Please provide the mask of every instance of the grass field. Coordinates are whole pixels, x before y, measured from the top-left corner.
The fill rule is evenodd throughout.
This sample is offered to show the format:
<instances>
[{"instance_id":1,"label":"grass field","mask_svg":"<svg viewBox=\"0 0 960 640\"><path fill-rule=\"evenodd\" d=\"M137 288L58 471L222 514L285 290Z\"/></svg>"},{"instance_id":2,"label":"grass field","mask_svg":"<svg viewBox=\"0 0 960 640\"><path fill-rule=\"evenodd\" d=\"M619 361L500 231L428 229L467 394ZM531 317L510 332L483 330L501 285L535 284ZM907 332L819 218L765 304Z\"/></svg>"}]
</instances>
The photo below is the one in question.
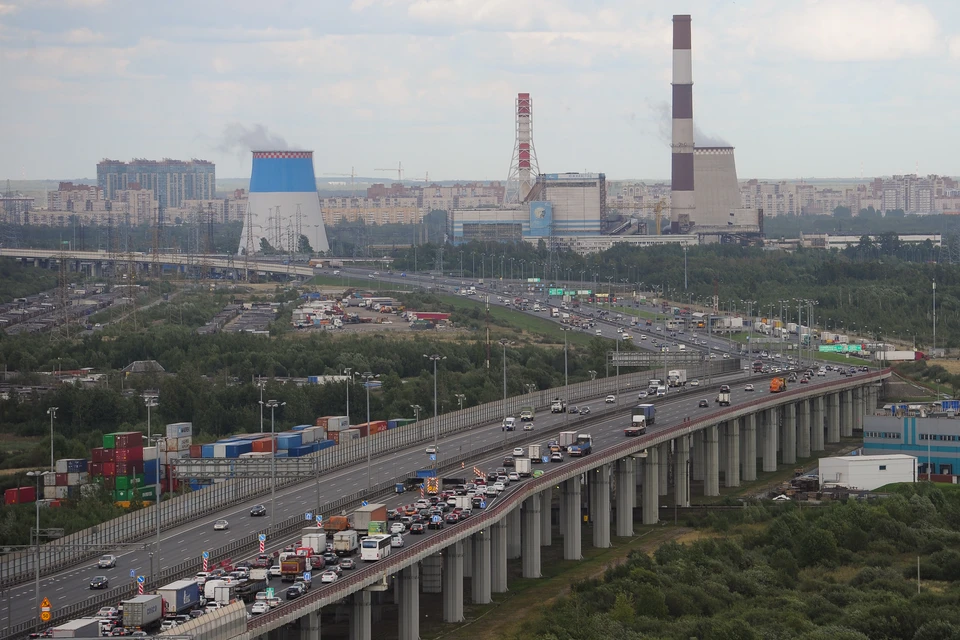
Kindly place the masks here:
<instances>
[{"instance_id":1,"label":"grass field","mask_svg":"<svg viewBox=\"0 0 960 640\"><path fill-rule=\"evenodd\" d=\"M560 325L548 319L509 309L492 304L489 308L490 317L500 320L521 331L542 335L563 343L563 332ZM441 302L462 310L482 309L486 306L483 302L462 296L440 295ZM591 340L590 336L580 331L570 331L567 337L569 343L585 345Z\"/></svg>"}]
</instances>

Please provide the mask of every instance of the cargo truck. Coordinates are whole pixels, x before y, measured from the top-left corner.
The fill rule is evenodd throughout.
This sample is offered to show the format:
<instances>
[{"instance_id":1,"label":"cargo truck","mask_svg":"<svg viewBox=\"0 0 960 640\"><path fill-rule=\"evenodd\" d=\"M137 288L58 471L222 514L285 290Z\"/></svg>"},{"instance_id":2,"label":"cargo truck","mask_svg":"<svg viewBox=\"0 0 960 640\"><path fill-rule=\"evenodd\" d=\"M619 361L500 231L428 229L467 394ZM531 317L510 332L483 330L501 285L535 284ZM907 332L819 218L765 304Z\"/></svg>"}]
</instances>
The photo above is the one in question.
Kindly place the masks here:
<instances>
[{"instance_id":1,"label":"cargo truck","mask_svg":"<svg viewBox=\"0 0 960 640\"><path fill-rule=\"evenodd\" d=\"M787 387L787 382L785 378L781 377L776 377L771 379L769 389L771 393L777 393L785 391Z\"/></svg>"},{"instance_id":2,"label":"cargo truck","mask_svg":"<svg viewBox=\"0 0 960 640\"><path fill-rule=\"evenodd\" d=\"M531 462L535 464L541 463L541 444L533 444L528 446L528 455Z\"/></svg>"},{"instance_id":3,"label":"cargo truck","mask_svg":"<svg viewBox=\"0 0 960 640\"><path fill-rule=\"evenodd\" d=\"M592 448L592 438L590 434L584 434L582 433L577 435L576 443L571 444L568 448L568 452L571 457L580 457L591 454Z\"/></svg>"},{"instance_id":4,"label":"cargo truck","mask_svg":"<svg viewBox=\"0 0 960 640\"><path fill-rule=\"evenodd\" d=\"M651 404L641 404L631 410L631 422L629 426L624 429L624 435L628 437L634 437L642 435L646 432L646 428L648 424L653 424L655 420L655 406Z\"/></svg>"},{"instance_id":5,"label":"cargo truck","mask_svg":"<svg viewBox=\"0 0 960 640\"><path fill-rule=\"evenodd\" d=\"M551 405L551 413L563 413L566 409L566 402L559 398L555 398Z\"/></svg>"},{"instance_id":6,"label":"cargo truck","mask_svg":"<svg viewBox=\"0 0 960 640\"><path fill-rule=\"evenodd\" d=\"M367 532L369 523L373 521L387 521L386 505L377 503L359 507L352 515L352 528L359 531Z\"/></svg>"},{"instance_id":7,"label":"cargo truck","mask_svg":"<svg viewBox=\"0 0 960 640\"><path fill-rule=\"evenodd\" d=\"M323 529L316 527L307 527L302 529L301 538L301 548L311 548L313 553L322 555L326 550L326 545L327 537Z\"/></svg>"},{"instance_id":8,"label":"cargo truck","mask_svg":"<svg viewBox=\"0 0 960 640\"><path fill-rule=\"evenodd\" d=\"M335 534L333 538L334 552L339 556L345 556L352 555L359 547L359 534L354 530L346 530Z\"/></svg>"},{"instance_id":9,"label":"cargo truck","mask_svg":"<svg viewBox=\"0 0 960 640\"><path fill-rule=\"evenodd\" d=\"M257 593L264 590L268 587L268 582L265 578L255 579L251 579L239 584L236 588L235 593L236 597L242 599L245 603L250 604L255 601Z\"/></svg>"},{"instance_id":10,"label":"cargo truck","mask_svg":"<svg viewBox=\"0 0 960 640\"><path fill-rule=\"evenodd\" d=\"M677 370L670 370L667 377L668 385L671 387L684 387L687 382L687 371L684 369L679 369Z\"/></svg>"},{"instance_id":11,"label":"cargo truck","mask_svg":"<svg viewBox=\"0 0 960 640\"><path fill-rule=\"evenodd\" d=\"M662 381L659 379L649 379L648 382L647 390L649 394L655 394L660 386L662 386Z\"/></svg>"},{"instance_id":12,"label":"cargo truck","mask_svg":"<svg viewBox=\"0 0 960 640\"><path fill-rule=\"evenodd\" d=\"M97 638L101 635L99 619L94 618L82 618L69 621L55 627L51 630L51 637L58 638Z\"/></svg>"},{"instance_id":13,"label":"cargo truck","mask_svg":"<svg viewBox=\"0 0 960 640\"><path fill-rule=\"evenodd\" d=\"M146 630L154 626L158 626L163 614L163 598L157 594L139 596L122 601L122 623L125 628L138 628L142 630Z\"/></svg>"},{"instance_id":14,"label":"cargo truck","mask_svg":"<svg viewBox=\"0 0 960 640\"><path fill-rule=\"evenodd\" d=\"M535 408L532 406L522 406L520 409L520 418L521 422L526 422L533 421L535 417Z\"/></svg>"},{"instance_id":15,"label":"cargo truck","mask_svg":"<svg viewBox=\"0 0 960 640\"><path fill-rule=\"evenodd\" d=\"M515 458L515 469L518 475L522 477L529 477L532 473L532 461L528 458L521 458Z\"/></svg>"},{"instance_id":16,"label":"cargo truck","mask_svg":"<svg viewBox=\"0 0 960 640\"><path fill-rule=\"evenodd\" d=\"M719 406L730 406L731 402L731 396L730 392L719 392L716 400Z\"/></svg>"},{"instance_id":17,"label":"cargo truck","mask_svg":"<svg viewBox=\"0 0 960 640\"><path fill-rule=\"evenodd\" d=\"M291 556L281 561L281 580L284 582L293 582L306 571L312 571L312 558L304 556Z\"/></svg>"},{"instance_id":18,"label":"cargo truck","mask_svg":"<svg viewBox=\"0 0 960 640\"><path fill-rule=\"evenodd\" d=\"M222 584L215 587L212 601L216 602L224 606L229 605L237 594L236 591L239 585L235 584Z\"/></svg>"},{"instance_id":19,"label":"cargo truck","mask_svg":"<svg viewBox=\"0 0 960 640\"><path fill-rule=\"evenodd\" d=\"M577 439L577 432L573 431L564 431L559 433L559 445L563 451L566 451L569 446L570 445L575 443Z\"/></svg>"},{"instance_id":20,"label":"cargo truck","mask_svg":"<svg viewBox=\"0 0 960 640\"><path fill-rule=\"evenodd\" d=\"M164 598L164 615L175 615L193 608L199 604L200 598L199 586L196 580L180 580L164 586L157 589L157 594Z\"/></svg>"}]
</instances>

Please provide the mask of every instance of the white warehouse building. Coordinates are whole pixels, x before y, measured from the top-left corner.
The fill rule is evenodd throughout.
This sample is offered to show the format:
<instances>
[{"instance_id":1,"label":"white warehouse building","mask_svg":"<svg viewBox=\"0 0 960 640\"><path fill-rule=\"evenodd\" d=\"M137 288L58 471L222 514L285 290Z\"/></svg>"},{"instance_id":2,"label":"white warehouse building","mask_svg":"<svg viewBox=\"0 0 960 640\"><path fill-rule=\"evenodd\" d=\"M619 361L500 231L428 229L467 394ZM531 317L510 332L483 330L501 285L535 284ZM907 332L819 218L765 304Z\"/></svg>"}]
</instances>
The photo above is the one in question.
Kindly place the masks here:
<instances>
[{"instance_id":1,"label":"white warehouse building","mask_svg":"<svg viewBox=\"0 0 960 640\"><path fill-rule=\"evenodd\" d=\"M874 455L819 458L819 480L821 489L827 486L840 486L848 488L869 491L891 483L910 482L917 482L917 457L901 454L891 454L889 455Z\"/></svg>"}]
</instances>

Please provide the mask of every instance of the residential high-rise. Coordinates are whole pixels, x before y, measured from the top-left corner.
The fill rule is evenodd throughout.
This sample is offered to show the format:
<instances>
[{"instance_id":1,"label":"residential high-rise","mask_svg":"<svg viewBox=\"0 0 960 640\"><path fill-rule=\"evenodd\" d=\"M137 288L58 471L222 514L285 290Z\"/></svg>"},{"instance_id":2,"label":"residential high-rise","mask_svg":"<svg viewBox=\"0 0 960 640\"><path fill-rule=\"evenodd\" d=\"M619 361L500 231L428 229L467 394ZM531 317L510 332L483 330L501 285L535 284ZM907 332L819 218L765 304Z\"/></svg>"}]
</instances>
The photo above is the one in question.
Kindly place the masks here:
<instances>
[{"instance_id":1,"label":"residential high-rise","mask_svg":"<svg viewBox=\"0 0 960 640\"><path fill-rule=\"evenodd\" d=\"M137 183L141 189L153 190L161 208L179 207L183 200L207 200L215 198L216 191L215 166L212 162L194 159L187 161L166 159L159 161L135 159L128 163L106 159L97 164L97 174L98 186L103 189L105 199L114 200L118 191L128 190L130 183Z\"/></svg>"}]
</instances>

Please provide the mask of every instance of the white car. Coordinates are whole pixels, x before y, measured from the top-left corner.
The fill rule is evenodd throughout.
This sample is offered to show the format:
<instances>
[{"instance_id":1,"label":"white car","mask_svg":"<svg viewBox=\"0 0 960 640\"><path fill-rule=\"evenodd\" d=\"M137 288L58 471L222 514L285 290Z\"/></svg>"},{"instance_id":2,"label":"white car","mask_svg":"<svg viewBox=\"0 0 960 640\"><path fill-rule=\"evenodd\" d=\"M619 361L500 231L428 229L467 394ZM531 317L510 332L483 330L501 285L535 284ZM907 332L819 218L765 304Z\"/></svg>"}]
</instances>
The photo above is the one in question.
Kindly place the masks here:
<instances>
[{"instance_id":1,"label":"white car","mask_svg":"<svg viewBox=\"0 0 960 640\"><path fill-rule=\"evenodd\" d=\"M523 423L523 430L526 431L533 431L534 429L534 423L532 422L527 422Z\"/></svg>"},{"instance_id":2,"label":"white car","mask_svg":"<svg viewBox=\"0 0 960 640\"><path fill-rule=\"evenodd\" d=\"M221 531L229 529L229 525L228 521L224 519L220 519L215 522L213 527L215 531Z\"/></svg>"},{"instance_id":3,"label":"white car","mask_svg":"<svg viewBox=\"0 0 960 640\"><path fill-rule=\"evenodd\" d=\"M502 481L498 481L494 483L493 487L497 493L504 491L506 487L505 483L501 482Z\"/></svg>"},{"instance_id":4,"label":"white car","mask_svg":"<svg viewBox=\"0 0 960 640\"><path fill-rule=\"evenodd\" d=\"M700 386L700 382L698 379L694 379L689 382L690 386L696 387Z\"/></svg>"},{"instance_id":5,"label":"white car","mask_svg":"<svg viewBox=\"0 0 960 640\"><path fill-rule=\"evenodd\" d=\"M426 448L425 453L428 455L436 455L437 451L436 447L431 446Z\"/></svg>"},{"instance_id":6,"label":"white car","mask_svg":"<svg viewBox=\"0 0 960 640\"><path fill-rule=\"evenodd\" d=\"M195 576L195 580L199 586L203 586L209 576L209 572L198 572Z\"/></svg>"},{"instance_id":7,"label":"white car","mask_svg":"<svg viewBox=\"0 0 960 640\"><path fill-rule=\"evenodd\" d=\"M281 567L278 563L277 565L272 565L269 569L267 574L271 577L281 577L282 575Z\"/></svg>"},{"instance_id":8,"label":"white car","mask_svg":"<svg viewBox=\"0 0 960 640\"><path fill-rule=\"evenodd\" d=\"M394 535L391 539L391 548L402 548L404 545L404 538L400 535Z\"/></svg>"},{"instance_id":9,"label":"white car","mask_svg":"<svg viewBox=\"0 0 960 640\"><path fill-rule=\"evenodd\" d=\"M331 583L336 582L339 576L336 572L332 571L326 571L321 574L321 583Z\"/></svg>"},{"instance_id":10,"label":"white car","mask_svg":"<svg viewBox=\"0 0 960 640\"><path fill-rule=\"evenodd\" d=\"M117 557L113 555L104 555L99 558L97 565L98 568L112 568L116 566Z\"/></svg>"},{"instance_id":11,"label":"white car","mask_svg":"<svg viewBox=\"0 0 960 640\"><path fill-rule=\"evenodd\" d=\"M615 403L616 401L616 396L612 394L608 395L607 395L605 399L605 403Z\"/></svg>"},{"instance_id":12,"label":"white car","mask_svg":"<svg viewBox=\"0 0 960 640\"><path fill-rule=\"evenodd\" d=\"M525 451L523 447L514 447L512 455L515 457L522 457L525 455Z\"/></svg>"},{"instance_id":13,"label":"white car","mask_svg":"<svg viewBox=\"0 0 960 640\"><path fill-rule=\"evenodd\" d=\"M405 525L401 522L398 521L391 523L390 530L390 534L402 534L406 530Z\"/></svg>"},{"instance_id":14,"label":"white car","mask_svg":"<svg viewBox=\"0 0 960 640\"><path fill-rule=\"evenodd\" d=\"M749 392L753 392L754 390L754 385L752 384L749 384L745 385L744 391Z\"/></svg>"},{"instance_id":15,"label":"white car","mask_svg":"<svg viewBox=\"0 0 960 640\"><path fill-rule=\"evenodd\" d=\"M643 399L647 398L649 394L648 393L647 391L640 391L638 394L638 399L642 400Z\"/></svg>"},{"instance_id":16,"label":"white car","mask_svg":"<svg viewBox=\"0 0 960 640\"><path fill-rule=\"evenodd\" d=\"M519 481L520 477L518 473L516 472L511 472L507 475L511 481Z\"/></svg>"},{"instance_id":17,"label":"white car","mask_svg":"<svg viewBox=\"0 0 960 640\"><path fill-rule=\"evenodd\" d=\"M265 600L263 601L258 601L254 603L251 609L251 614L260 614L268 612L270 607Z\"/></svg>"}]
</instances>

